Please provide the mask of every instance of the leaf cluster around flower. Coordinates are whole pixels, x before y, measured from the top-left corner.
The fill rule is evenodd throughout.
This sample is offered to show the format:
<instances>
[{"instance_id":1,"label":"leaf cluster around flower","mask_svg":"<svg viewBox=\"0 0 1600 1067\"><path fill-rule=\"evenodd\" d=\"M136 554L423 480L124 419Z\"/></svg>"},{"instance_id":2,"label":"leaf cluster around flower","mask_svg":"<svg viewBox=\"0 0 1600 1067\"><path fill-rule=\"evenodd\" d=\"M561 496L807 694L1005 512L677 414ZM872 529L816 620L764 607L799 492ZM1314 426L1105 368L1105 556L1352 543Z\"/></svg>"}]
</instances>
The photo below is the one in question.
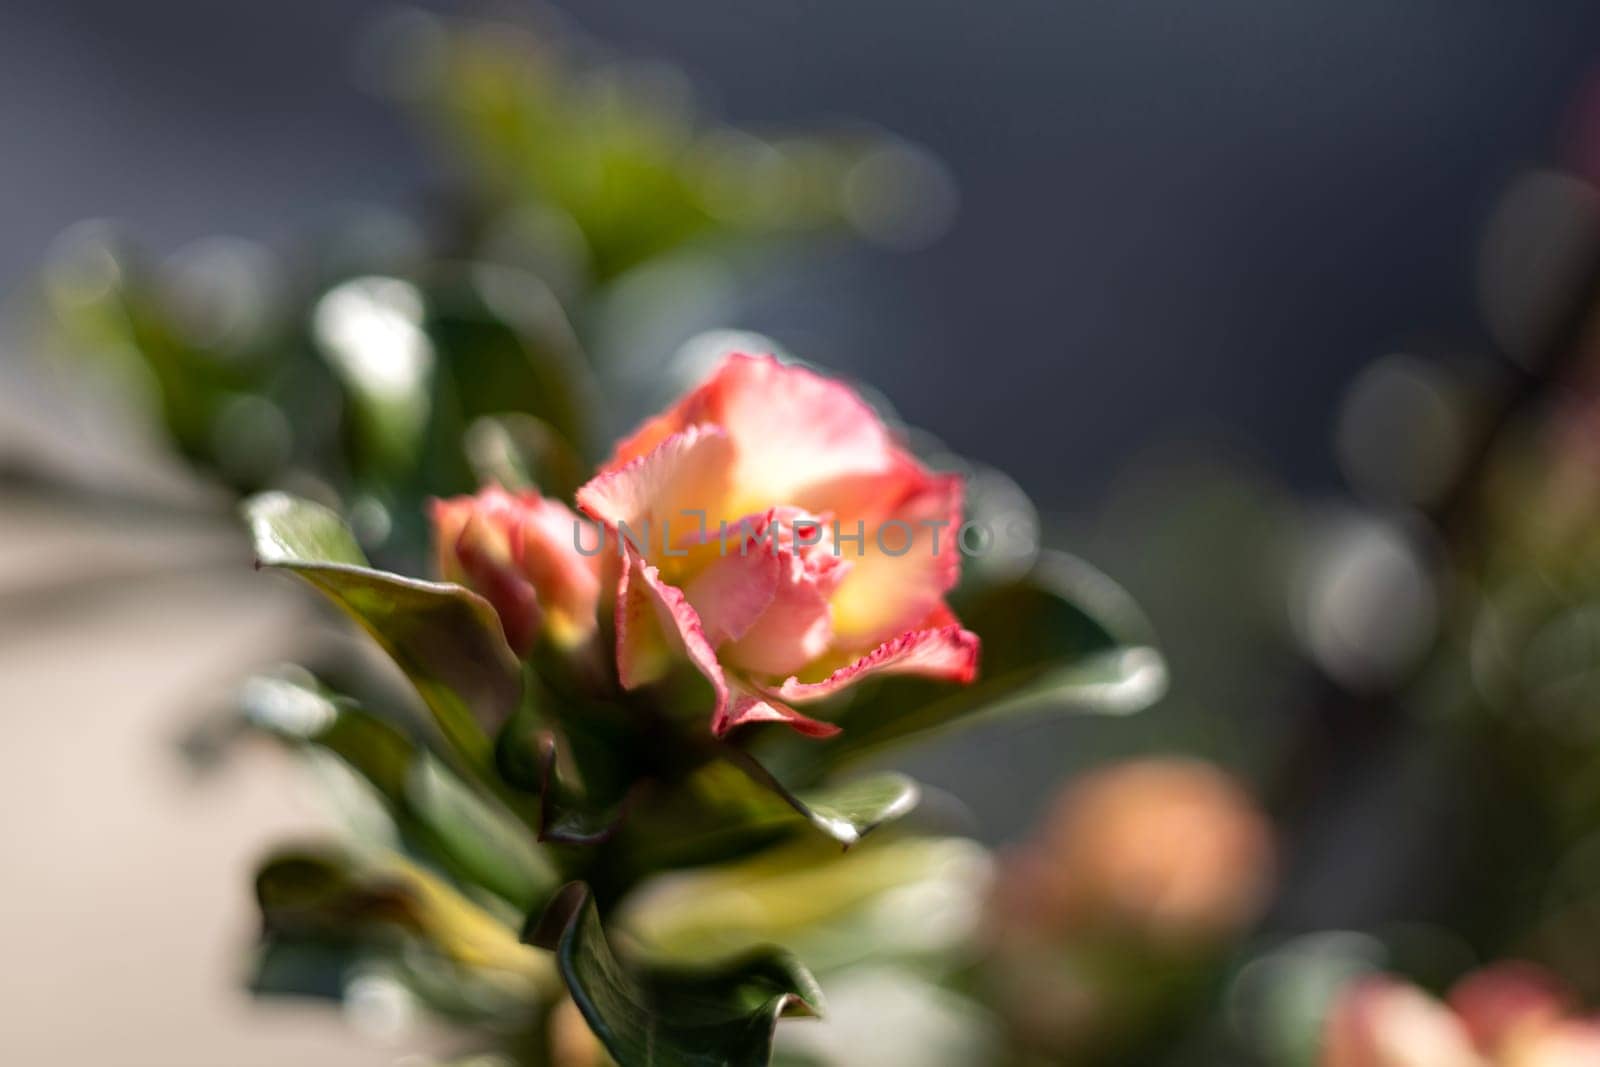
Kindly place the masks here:
<instances>
[{"instance_id":1,"label":"leaf cluster around flower","mask_svg":"<svg viewBox=\"0 0 1600 1067\"><path fill-rule=\"evenodd\" d=\"M847 775L850 765L901 740L1000 714L1044 709L1130 712L1159 696L1164 672L1125 596L1074 559L1047 555L1023 573L958 585L960 555L938 553L920 533L913 552L834 557L823 538L794 534L837 517L853 522L961 520L961 478L928 470L848 386L773 359L734 356L676 405L629 436L576 496L577 510L613 529L691 508L756 538L733 552L709 537L680 542L668 553L630 544L621 558L584 555L571 541L577 513L523 484L435 502L432 512L441 582L373 570L336 513L276 492L245 505L261 565L297 573L361 624L406 676L435 728L409 732L303 675L262 682L253 721L298 747L331 755L370 790L395 827L379 850L289 852L262 874L263 907L281 942L359 921L345 932L361 939L375 928L438 947L443 966L486 973L495 997L519 996L534 1026L548 1026L554 997L544 970L551 957L579 1011L619 1063L640 1063L640 1034L728 1043L730 1063L764 1063L777 1016L817 1004L810 978L795 962L765 954L672 982L722 1003L712 1037L675 1013L654 963L610 947L603 932L616 905L662 873L755 856L810 837L849 846L915 810L921 791L902 774ZM398 874L419 862L445 876ZM987 644L985 673L976 672L979 642ZM516 942L525 923L538 948Z\"/></svg>"}]
</instances>

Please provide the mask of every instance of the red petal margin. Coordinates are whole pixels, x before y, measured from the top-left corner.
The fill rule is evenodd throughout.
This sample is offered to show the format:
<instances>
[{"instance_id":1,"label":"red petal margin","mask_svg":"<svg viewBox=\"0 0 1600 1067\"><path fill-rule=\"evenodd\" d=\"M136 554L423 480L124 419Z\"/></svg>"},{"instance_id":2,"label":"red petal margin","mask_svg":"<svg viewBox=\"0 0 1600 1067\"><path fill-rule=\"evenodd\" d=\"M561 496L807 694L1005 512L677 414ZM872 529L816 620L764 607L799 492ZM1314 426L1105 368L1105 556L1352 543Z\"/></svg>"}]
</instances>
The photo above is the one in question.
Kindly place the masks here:
<instances>
[{"instance_id":1,"label":"red petal margin","mask_svg":"<svg viewBox=\"0 0 1600 1067\"><path fill-rule=\"evenodd\" d=\"M648 453L617 467L604 469L578 490L575 498L579 511L606 524L614 536L618 523L628 523L632 529L646 522L674 524L686 529L693 524L684 516L687 509L714 512L726 494L734 457L733 446L726 432L718 426L700 425L671 436ZM663 530L637 531L653 542L664 535Z\"/></svg>"},{"instance_id":2,"label":"red petal margin","mask_svg":"<svg viewBox=\"0 0 1600 1067\"><path fill-rule=\"evenodd\" d=\"M714 736L721 738L736 727L754 723L775 722L784 723L805 736L816 738L828 738L840 733L841 728L834 724L811 718L780 702L743 692L737 692L726 715L714 717L711 728Z\"/></svg>"},{"instance_id":3,"label":"red petal margin","mask_svg":"<svg viewBox=\"0 0 1600 1067\"><path fill-rule=\"evenodd\" d=\"M741 690L733 694L726 676L706 636L700 618L681 590L660 579L658 568L648 565L630 546L628 564L619 583L617 609L617 649L619 677L625 688L634 688L655 678L636 669L635 659L643 635L637 631L641 625L659 624L668 644L677 648L710 683L716 697L709 728L720 739L737 726L760 722L783 722L804 735L821 738L839 733L839 727L810 718L774 700L755 696ZM653 607L654 621L642 618L644 606Z\"/></svg>"},{"instance_id":4,"label":"red petal margin","mask_svg":"<svg viewBox=\"0 0 1600 1067\"><path fill-rule=\"evenodd\" d=\"M661 579L658 568L649 565L630 545L627 549L627 566L618 585L617 616L617 646L619 677L625 688L634 688L655 679L654 672L641 672L635 668L633 658L647 637L638 630L641 624L648 625L641 609L649 604L668 645L687 658L710 682L717 696L717 712L722 714L729 701L728 685L723 671L705 634L700 618L681 590Z\"/></svg>"},{"instance_id":5,"label":"red petal margin","mask_svg":"<svg viewBox=\"0 0 1600 1067\"><path fill-rule=\"evenodd\" d=\"M884 643L852 664L835 671L825 679L812 683L801 683L797 677L788 678L776 691L776 695L797 703L819 700L834 694L866 676L879 673L908 674L953 680L965 684L976 676L980 640L977 635L956 625L936 629L910 631Z\"/></svg>"}]
</instances>

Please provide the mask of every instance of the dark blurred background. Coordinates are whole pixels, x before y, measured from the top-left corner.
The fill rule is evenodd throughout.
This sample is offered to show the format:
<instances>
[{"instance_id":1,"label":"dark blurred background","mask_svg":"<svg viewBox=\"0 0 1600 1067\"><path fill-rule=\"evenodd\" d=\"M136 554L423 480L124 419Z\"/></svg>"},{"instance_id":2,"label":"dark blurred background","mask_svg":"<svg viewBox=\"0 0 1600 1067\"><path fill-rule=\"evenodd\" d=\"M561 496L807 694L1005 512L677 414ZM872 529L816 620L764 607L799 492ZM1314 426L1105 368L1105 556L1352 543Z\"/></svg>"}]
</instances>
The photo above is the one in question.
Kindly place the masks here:
<instances>
[{"instance_id":1,"label":"dark blurred background","mask_svg":"<svg viewBox=\"0 0 1600 1067\"><path fill-rule=\"evenodd\" d=\"M846 252L741 325L767 330L810 358L859 374L891 394L909 420L1016 476L1042 503L1090 506L1130 455L1152 442L1198 431L1220 434L1255 451L1298 486L1331 480L1330 411L1356 367L1424 335L1466 345L1479 341L1473 258L1485 214L1516 169L1560 150L1571 106L1600 53L1600 7L1577 0L1529 5L1490 1L1340 4L1009 2L974 7L900 2L739 4L699 0L657 6L602 0L565 7L584 29L622 54L682 64L727 119L801 123L847 116L876 122L928 147L948 164L960 188L960 211L945 239L918 253ZM356 88L351 55L382 2L244 4L20 1L0 12L0 280L11 283L36 266L59 231L83 217L117 217L163 249L215 232L279 239L356 201L410 207L431 182L426 159L402 114Z\"/></svg>"}]
</instances>

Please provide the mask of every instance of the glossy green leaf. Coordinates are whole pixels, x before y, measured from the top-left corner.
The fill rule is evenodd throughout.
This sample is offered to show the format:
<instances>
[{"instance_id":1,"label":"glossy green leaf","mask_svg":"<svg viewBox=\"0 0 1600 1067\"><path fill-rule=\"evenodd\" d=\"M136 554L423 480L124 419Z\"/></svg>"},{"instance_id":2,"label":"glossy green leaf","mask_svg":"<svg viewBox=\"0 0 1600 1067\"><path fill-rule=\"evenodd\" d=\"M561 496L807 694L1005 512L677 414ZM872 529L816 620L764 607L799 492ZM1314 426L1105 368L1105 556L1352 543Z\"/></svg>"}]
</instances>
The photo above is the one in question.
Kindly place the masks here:
<instances>
[{"instance_id":1,"label":"glossy green leaf","mask_svg":"<svg viewBox=\"0 0 1600 1067\"><path fill-rule=\"evenodd\" d=\"M981 844L963 839L901 834L872 838L847 853L814 835L798 837L729 862L666 872L643 883L623 900L611 921L653 960L692 964L728 957L764 944L782 944L813 966L830 972L869 960L876 964L955 952L968 933L961 923L938 922L979 903L988 893L991 858Z\"/></svg>"},{"instance_id":2,"label":"glossy green leaf","mask_svg":"<svg viewBox=\"0 0 1600 1067\"><path fill-rule=\"evenodd\" d=\"M538 796L538 840L558 844L593 845L612 838L626 814L628 794L610 803L598 803L573 779L571 767L563 765L562 751L554 733L526 710L513 717L496 740L496 767L503 779L525 793Z\"/></svg>"},{"instance_id":3,"label":"glossy green leaf","mask_svg":"<svg viewBox=\"0 0 1600 1067\"><path fill-rule=\"evenodd\" d=\"M916 782L901 773L887 772L792 792L758 762L740 753L739 764L755 783L765 788L816 829L848 848L878 827L902 817L914 809L920 799L920 789Z\"/></svg>"},{"instance_id":4,"label":"glossy green leaf","mask_svg":"<svg viewBox=\"0 0 1600 1067\"><path fill-rule=\"evenodd\" d=\"M310 673L297 667L287 667L251 677L240 686L238 697L240 709L248 723L269 733L299 744L313 744L337 755L369 781L385 799L398 802L417 747L397 728L364 711L353 701L324 689Z\"/></svg>"},{"instance_id":5,"label":"glossy green leaf","mask_svg":"<svg viewBox=\"0 0 1600 1067\"><path fill-rule=\"evenodd\" d=\"M637 877L657 871L724 861L788 838L802 838L847 850L879 828L912 812L920 798L920 787L899 773L884 773L792 791L746 754L730 748L723 757L704 764L669 789L644 788L620 827L619 851L628 858L630 873Z\"/></svg>"},{"instance_id":6,"label":"glossy green leaf","mask_svg":"<svg viewBox=\"0 0 1600 1067\"><path fill-rule=\"evenodd\" d=\"M1073 660L1118 649L1152 646L1156 640L1149 623L1131 597L1107 576L1079 558L1057 551L1043 551L1028 572L1010 581L983 588L957 598L955 607L964 624L984 639L981 677L999 680L1024 672L1044 673Z\"/></svg>"},{"instance_id":7,"label":"glossy green leaf","mask_svg":"<svg viewBox=\"0 0 1600 1067\"><path fill-rule=\"evenodd\" d=\"M312 584L358 621L389 654L415 686L447 740L476 767L487 767L491 755L487 731L505 720L518 705L521 691L520 663L507 645L495 610L479 596L457 585L413 579L369 568L351 533L335 513L311 502L276 492L251 497L242 507L255 543L258 564L292 571Z\"/></svg>"},{"instance_id":8,"label":"glossy green leaf","mask_svg":"<svg viewBox=\"0 0 1600 1067\"><path fill-rule=\"evenodd\" d=\"M596 807L564 777L559 766L559 753L554 737L547 734L540 741L540 840L566 844L595 844L610 839L626 815L626 797L616 804Z\"/></svg>"},{"instance_id":9,"label":"glossy green leaf","mask_svg":"<svg viewBox=\"0 0 1600 1067\"><path fill-rule=\"evenodd\" d=\"M530 936L534 943L553 950L571 995L590 1026L620 1067L760 1067L770 1062L775 1024L783 1016L821 1014L821 992L810 974L790 956L778 950L763 949L710 968L652 968L629 965L617 957L607 939L592 894L583 883L572 883L560 893Z\"/></svg>"},{"instance_id":10,"label":"glossy green leaf","mask_svg":"<svg viewBox=\"0 0 1600 1067\"><path fill-rule=\"evenodd\" d=\"M412 816L430 832L457 871L525 912L544 903L560 881L552 861L534 844L530 830L497 806L493 800L480 795L436 760L424 753L413 762L405 784L405 797Z\"/></svg>"},{"instance_id":11,"label":"glossy green leaf","mask_svg":"<svg viewBox=\"0 0 1600 1067\"><path fill-rule=\"evenodd\" d=\"M462 880L487 888L523 913L547 900L559 881L552 864L534 842L531 829L501 807L494 798L481 795L412 739L347 698L336 698L319 687L310 675L292 670L250 679L242 688L241 702L248 721L298 744L313 746L337 756L372 786L407 839Z\"/></svg>"},{"instance_id":12,"label":"glossy green leaf","mask_svg":"<svg viewBox=\"0 0 1600 1067\"><path fill-rule=\"evenodd\" d=\"M891 679L853 695L830 719L843 727L838 737L819 742L776 737L754 749L762 762L785 781L812 781L833 768L876 753L889 746L1002 716L1032 713L1130 714L1151 705L1166 691L1166 662L1152 645L1151 631L1131 599L1113 582L1078 559L1058 553L1044 553L1026 576L978 591L956 604L957 614L982 640L979 676L973 684L964 687L913 679Z\"/></svg>"}]
</instances>

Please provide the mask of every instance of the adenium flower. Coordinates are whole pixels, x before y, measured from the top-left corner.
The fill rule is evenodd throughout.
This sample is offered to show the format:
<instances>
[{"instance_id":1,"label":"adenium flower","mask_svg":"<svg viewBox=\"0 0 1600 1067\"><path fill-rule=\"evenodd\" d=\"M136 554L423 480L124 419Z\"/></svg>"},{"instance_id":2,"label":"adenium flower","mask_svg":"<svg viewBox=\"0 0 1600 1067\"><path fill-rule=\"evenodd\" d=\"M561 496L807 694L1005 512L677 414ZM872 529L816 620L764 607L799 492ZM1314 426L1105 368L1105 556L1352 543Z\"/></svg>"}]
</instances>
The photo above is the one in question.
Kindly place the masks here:
<instances>
[{"instance_id":1,"label":"adenium flower","mask_svg":"<svg viewBox=\"0 0 1600 1067\"><path fill-rule=\"evenodd\" d=\"M793 707L821 701L873 674L913 674L968 682L975 674L979 638L961 627L943 600L959 576L962 485L958 476L933 474L900 446L869 406L846 385L774 359L733 355L705 382L619 444L611 460L576 494L579 509L605 526L609 550L622 554L615 611L618 673L624 687L634 688L660 678L676 658L685 658L708 680L715 695L711 729L718 736L743 723L780 720L813 737L836 733L837 727L802 714Z\"/></svg>"},{"instance_id":2,"label":"adenium flower","mask_svg":"<svg viewBox=\"0 0 1600 1067\"><path fill-rule=\"evenodd\" d=\"M1340 993L1325 1023L1321 1067L1587 1067L1600 1062L1600 1023L1570 1015L1574 999L1557 979L1533 965L1513 962L1494 965L1462 978L1443 1003L1406 982L1384 975L1361 978Z\"/></svg>"},{"instance_id":3,"label":"adenium flower","mask_svg":"<svg viewBox=\"0 0 1600 1067\"><path fill-rule=\"evenodd\" d=\"M512 494L498 487L486 487L477 494L430 502L438 569L442 578L464 585L488 599L500 617L508 644L520 655L528 655L543 634L558 646L569 648L582 644L594 633L601 583L599 559L579 553L573 540L578 517L564 505L531 491Z\"/></svg>"}]
</instances>

